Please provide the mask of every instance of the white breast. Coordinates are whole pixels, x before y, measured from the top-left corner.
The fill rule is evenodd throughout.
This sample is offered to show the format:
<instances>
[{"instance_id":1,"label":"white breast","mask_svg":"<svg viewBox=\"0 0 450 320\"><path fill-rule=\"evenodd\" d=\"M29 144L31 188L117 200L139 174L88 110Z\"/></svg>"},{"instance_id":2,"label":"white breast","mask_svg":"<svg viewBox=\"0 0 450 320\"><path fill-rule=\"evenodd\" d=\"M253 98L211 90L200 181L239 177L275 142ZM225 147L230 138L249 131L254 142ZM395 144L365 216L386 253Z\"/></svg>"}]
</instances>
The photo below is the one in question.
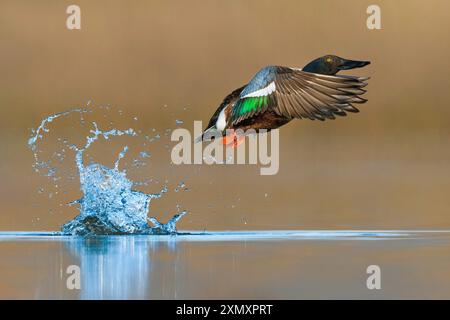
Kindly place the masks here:
<instances>
[{"instance_id":1,"label":"white breast","mask_svg":"<svg viewBox=\"0 0 450 320\"><path fill-rule=\"evenodd\" d=\"M226 126L227 121L226 120L225 109L227 108L223 108L219 115L219 116L216 122L216 128L220 131L224 131Z\"/></svg>"}]
</instances>

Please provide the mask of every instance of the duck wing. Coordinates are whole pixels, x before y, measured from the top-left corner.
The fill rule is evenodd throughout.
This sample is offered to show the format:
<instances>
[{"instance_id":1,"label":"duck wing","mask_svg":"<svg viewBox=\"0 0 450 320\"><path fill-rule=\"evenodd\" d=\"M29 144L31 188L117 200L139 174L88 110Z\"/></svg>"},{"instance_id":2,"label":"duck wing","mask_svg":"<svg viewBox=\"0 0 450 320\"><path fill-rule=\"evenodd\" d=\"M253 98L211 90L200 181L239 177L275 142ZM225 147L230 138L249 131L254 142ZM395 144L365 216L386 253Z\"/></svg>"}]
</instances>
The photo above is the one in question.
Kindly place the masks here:
<instances>
[{"instance_id":1,"label":"duck wing","mask_svg":"<svg viewBox=\"0 0 450 320\"><path fill-rule=\"evenodd\" d=\"M341 75L325 75L306 72L296 69L285 67L271 66L260 70L242 91L232 110L232 124L235 125L244 120L255 116L271 108L278 115L289 118L307 118L313 120L333 119L337 116L345 116L347 112L358 112L359 110L352 105L356 103L363 103L367 101L359 96L366 92L363 88L367 85L365 81L369 78Z\"/></svg>"}]
</instances>

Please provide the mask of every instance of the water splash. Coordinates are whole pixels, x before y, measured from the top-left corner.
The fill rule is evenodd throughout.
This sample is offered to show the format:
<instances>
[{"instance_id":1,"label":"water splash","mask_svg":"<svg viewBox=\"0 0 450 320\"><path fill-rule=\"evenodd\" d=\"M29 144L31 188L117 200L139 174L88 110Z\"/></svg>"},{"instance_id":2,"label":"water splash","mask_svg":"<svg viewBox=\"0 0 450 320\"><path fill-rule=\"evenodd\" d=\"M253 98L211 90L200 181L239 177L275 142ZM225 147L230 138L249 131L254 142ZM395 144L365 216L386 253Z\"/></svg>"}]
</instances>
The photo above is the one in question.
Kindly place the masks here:
<instances>
[{"instance_id":1,"label":"water splash","mask_svg":"<svg viewBox=\"0 0 450 320\"><path fill-rule=\"evenodd\" d=\"M54 114L49 116L41 121L40 125L36 129L32 129L30 137L28 141L28 145L33 152L34 162L33 166L36 172L40 173L42 169L47 169L47 173L43 173L45 176L52 177L54 176L56 172L55 168L50 167L48 162L42 161L39 159L39 155L40 151L38 148L38 141L43 139L43 135L49 132L47 125L53 121L58 118L67 116L73 113L78 113L82 114L90 111L89 110L78 108L76 109L72 109L67 111ZM64 156L63 154L58 152L59 153L55 153L60 161L62 161ZM84 121L83 117L81 117L81 121Z\"/></svg>"},{"instance_id":2,"label":"water splash","mask_svg":"<svg viewBox=\"0 0 450 320\"><path fill-rule=\"evenodd\" d=\"M187 212L183 211L179 213L174 215L166 224L161 224L157 219L153 217L149 218L149 221L153 223L155 227L159 230L163 230L169 233L170 234L175 234L177 233L176 224Z\"/></svg>"},{"instance_id":3,"label":"water splash","mask_svg":"<svg viewBox=\"0 0 450 320\"><path fill-rule=\"evenodd\" d=\"M120 160L125 158L129 146L125 146L118 155L113 168L108 167L98 163L85 164L83 158L85 153L94 142L101 138L106 140L116 136L137 136L136 130L130 128L125 130L113 129L105 131L100 129L96 122L92 122L93 128L87 137L84 146L80 147L68 144L68 140L64 140L64 144L71 150L75 151L75 163L79 174L80 188L83 194L82 198L74 201L69 205L80 205L80 213L76 218L63 225L61 229L64 234L85 236L92 235L145 234L177 234L176 224L186 212L177 213L165 224L161 223L154 217L148 218L148 213L151 201L161 197L167 190L166 185L159 193L153 194L144 193L133 189L137 184L127 178L126 171L119 169ZM74 112L83 113L87 111L79 108L52 115L44 119L36 130L33 130L32 135L27 142L34 154L36 168L42 167L46 162L39 160L37 142L43 139L43 134L49 132L47 124L59 117L68 115ZM148 222L154 225L150 226Z\"/></svg>"}]
</instances>

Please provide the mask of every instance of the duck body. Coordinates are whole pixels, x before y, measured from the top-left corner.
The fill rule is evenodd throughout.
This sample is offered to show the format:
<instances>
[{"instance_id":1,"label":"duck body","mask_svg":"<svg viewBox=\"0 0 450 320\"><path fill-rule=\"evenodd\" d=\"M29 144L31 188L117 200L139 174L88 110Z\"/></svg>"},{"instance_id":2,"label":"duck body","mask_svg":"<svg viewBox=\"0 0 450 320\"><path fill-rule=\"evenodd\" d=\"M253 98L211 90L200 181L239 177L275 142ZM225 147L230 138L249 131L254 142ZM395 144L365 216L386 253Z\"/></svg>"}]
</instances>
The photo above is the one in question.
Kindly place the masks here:
<instances>
[{"instance_id":1,"label":"duck body","mask_svg":"<svg viewBox=\"0 0 450 320\"><path fill-rule=\"evenodd\" d=\"M203 134L198 140L207 140L219 136L225 136L230 129L246 131L252 129L258 132L262 129L267 130L278 128L296 118L300 119L304 118L316 120L334 119L338 116L345 116L347 112L359 112L352 104L356 103L363 103L367 101L358 95L365 94L366 78L340 75L335 74L341 70L363 67L371 62L365 61L348 60L336 56L328 55L314 60L309 63L302 69L277 66L268 66L263 68L251 79L249 83L235 90L225 97L211 118Z\"/></svg>"}]
</instances>

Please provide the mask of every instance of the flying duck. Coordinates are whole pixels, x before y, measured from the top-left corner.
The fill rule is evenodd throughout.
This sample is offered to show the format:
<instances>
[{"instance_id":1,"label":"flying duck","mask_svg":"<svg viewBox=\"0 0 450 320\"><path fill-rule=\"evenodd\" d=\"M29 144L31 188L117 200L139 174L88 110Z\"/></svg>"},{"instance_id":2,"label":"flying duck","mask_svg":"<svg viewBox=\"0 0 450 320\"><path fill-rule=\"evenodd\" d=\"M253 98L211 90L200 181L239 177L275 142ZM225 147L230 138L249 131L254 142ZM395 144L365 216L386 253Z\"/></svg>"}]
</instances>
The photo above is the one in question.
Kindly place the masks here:
<instances>
[{"instance_id":1,"label":"flying duck","mask_svg":"<svg viewBox=\"0 0 450 320\"><path fill-rule=\"evenodd\" d=\"M340 70L344 70L364 67L371 63L367 61L360 61L344 59L334 55L326 55L312 61L301 69L279 66L267 66L263 68L251 79L249 83L235 90L225 97L223 101L213 115L203 133L196 141L209 140L215 137L224 137L224 144L234 143L235 147L237 141L235 136L226 136L227 132L233 132L238 129L244 130L253 129L257 132L261 129L271 130L290 122L293 118L317 120L335 119L336 116L346 116L346 112L356 112L360 111L352 104L364 103L368 100L359 97L366 92L363 88L367 85L368 78L344 75L336 75Z\"/></svg>"}]
</instances>

